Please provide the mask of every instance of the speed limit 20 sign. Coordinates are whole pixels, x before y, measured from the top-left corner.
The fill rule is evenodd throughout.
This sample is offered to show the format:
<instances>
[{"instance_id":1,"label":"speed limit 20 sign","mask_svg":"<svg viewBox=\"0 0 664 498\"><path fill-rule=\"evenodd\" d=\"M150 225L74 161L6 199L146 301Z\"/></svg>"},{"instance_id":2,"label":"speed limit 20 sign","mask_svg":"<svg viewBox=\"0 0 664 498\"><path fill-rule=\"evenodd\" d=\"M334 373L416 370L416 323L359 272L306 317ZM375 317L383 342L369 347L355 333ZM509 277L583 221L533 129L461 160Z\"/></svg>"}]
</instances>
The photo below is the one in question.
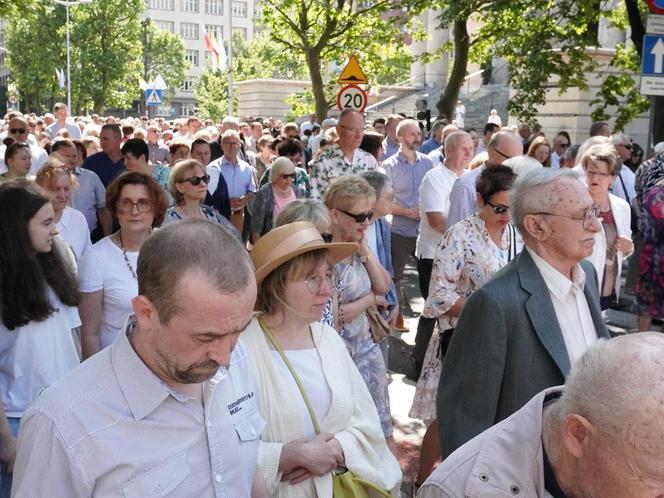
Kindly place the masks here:
<instances>
[{"instance_id":1,"label":"speed limit 20 sign","mask_svg":"<svg viewBox=\"0 0 664 498\"><path fill-rule=\"evenodd\" d=\"M366 107L368 102L368 98L367 94L363 89L356 85L347 85L342 88L337 95L337 100L338 108L341 112L345 109L352 109L361 112L363 112Z\"/></svg>"}]
</instances>

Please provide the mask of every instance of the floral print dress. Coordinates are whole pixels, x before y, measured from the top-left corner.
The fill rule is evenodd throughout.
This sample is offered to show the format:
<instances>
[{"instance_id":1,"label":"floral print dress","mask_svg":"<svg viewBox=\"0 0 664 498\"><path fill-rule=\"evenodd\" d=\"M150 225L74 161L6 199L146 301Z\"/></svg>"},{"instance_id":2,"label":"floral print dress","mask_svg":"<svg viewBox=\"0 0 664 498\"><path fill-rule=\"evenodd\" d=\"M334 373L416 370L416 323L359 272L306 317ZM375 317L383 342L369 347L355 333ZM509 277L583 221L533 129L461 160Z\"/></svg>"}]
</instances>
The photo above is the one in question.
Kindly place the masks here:
<instances>
[{"instance_id":1,"label":"floral print dress","mask_svg":"<svg viewBox=\"0 0 664 498\"><path fill-rule=\"evenodd\" d=\"M389 401L387 369L379 345L373 341L367 314L363 311L354 320L343 320L340 316L337 329L345 343L353 360L366 384L376 406L385 438L391 436L393 431ZM337 289L339 297L339 305L350 303L368 294L371 290L371 282L370 277L356 253L352 258L351 263L337 262L336 269L338 277Z\"/></svg>"},{"instance_id":2,"label":"floral print dress","mask_svg":"<svg viewBox=\"0 0 664 498\"><path fill-rule=\"evenodd\" d=\"M642 214L643 246L640 258L639 271L639 276L636 289L636 298L635 311L641 315L648 315L655 318L664 317L664 184L660 183L648 191L644 197Z\"/></svg>"},{"instance_id":3,"label":"floral print dress","mask_svg":"<svg viewBox=\"0 0 664 498\"><path fill-rule=\"evenodd\" d=\"M508 263L511 244L514 249L512 253L518 253L522 248L523 244L518 232L508 225L503 232L500 246L496 245L490 236L481 217L476 213L452 226L446 231L437 247L433 264L429 295L425 303L423 316L430 318L438 318L438 333L432 336L426 352L422 370L409 416L421 419L428 425L436 418L436 408L435 404L442 362L440 355L441 332L455 327L459 317L451 317L445 314L459 298L467 298L490 279L494 273Z\"/></svg>"}]
</instances>

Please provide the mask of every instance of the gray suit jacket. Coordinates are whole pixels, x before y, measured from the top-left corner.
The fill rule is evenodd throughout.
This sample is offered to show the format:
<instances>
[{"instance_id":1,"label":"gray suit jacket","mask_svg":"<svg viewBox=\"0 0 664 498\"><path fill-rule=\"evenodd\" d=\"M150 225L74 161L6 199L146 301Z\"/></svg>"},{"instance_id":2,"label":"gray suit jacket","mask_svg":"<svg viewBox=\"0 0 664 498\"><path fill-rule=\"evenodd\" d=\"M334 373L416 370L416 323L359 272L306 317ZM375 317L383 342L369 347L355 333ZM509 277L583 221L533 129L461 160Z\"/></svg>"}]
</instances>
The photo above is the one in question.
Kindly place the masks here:
<instances>
[{"instance_id":1,"label":"gray suit jacket","mask_svg":"<svg viewBox=\"0 0 664 498\"><path fill-rule=\"evenodd\" d=\"M443 458L480 433L519 410L537 393L547 388L563 384L570 369L569 357L546 284L528 251L523 250L518 257L496 274L492 280L471 295L464 307L443 363L438 390L437 405L440 444ZM595 271L590 263L582 260L581 265L587 276L584 291L598 337L610 338L601 315Z\"/></svg>"}]
</instances>

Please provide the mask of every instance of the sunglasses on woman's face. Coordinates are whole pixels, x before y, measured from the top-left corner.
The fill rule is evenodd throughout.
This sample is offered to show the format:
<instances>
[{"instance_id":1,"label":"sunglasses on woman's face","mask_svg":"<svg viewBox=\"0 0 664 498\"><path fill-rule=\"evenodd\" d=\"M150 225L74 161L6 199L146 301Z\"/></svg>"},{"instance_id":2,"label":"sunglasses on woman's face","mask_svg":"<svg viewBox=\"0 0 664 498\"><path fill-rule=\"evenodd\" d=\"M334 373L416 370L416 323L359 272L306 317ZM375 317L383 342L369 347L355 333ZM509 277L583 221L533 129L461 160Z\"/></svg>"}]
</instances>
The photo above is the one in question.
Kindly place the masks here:
<instances>
[{"instance_id":1,"label":"sunglasses on woman's face","mask_svg":"<svg viewBox=\"0 0 664 498\"><path fill-rule=\"evenodd\" d=\"M341 209L337 209L337 210L346 215L352 218L358 223L362 223L366 220L370 221L372 218L374 213L371 211L368 212L355 214Z\"/></svg>"},{"instance_id":2,"label":"sunglasses on woman's face","mask_svg":"<svg viewBox=\"0 0 664 498\"><path fill-rule=\"evenodd\" d=\"M290 174L284 174L280 175L281 179L287 180L288 179L295 180L296 176L296 174L294 173Z\"/></svg>"},{"instance_id":3,"label":"sunglasses on woman's face","mask_svg":"<svg viewBox=\"0 0 664 498\"><path fill-rule=\"evenodd\" d=\"M487 200L484 202L488 205L492 208L493 208L494 213L498 215L506 213L509 209L509 206L501 205L503 204L499 204L493 205L490 201Z\"/></svg>"},{"instance_id":4,"label":"sunglasses on woman's face","mask_svg":"<svg viewBox=\"0 0 664 498\"><path fill-rule=\"evenodd\" d=\"M209 184L210 176L208 175L205 175L201 176L195 176L182 180L181 184L182 183L187 182L194 186L197 186L202 182Z\"/></svg>"}]
</instances>

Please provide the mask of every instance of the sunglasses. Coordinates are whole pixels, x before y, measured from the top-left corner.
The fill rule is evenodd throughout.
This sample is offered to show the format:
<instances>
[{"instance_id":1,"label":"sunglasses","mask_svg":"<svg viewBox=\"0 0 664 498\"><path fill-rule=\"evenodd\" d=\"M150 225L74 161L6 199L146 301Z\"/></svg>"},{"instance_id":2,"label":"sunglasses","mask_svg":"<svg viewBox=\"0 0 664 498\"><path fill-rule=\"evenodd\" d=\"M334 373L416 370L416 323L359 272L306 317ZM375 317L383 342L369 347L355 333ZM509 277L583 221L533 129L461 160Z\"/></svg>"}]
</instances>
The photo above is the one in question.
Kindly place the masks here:
<instances>
[{"instance_id":1,"label":"sunglasses","mask_svg":"<svg viewBox=\"0 0 664 498\"><path fill-rule=\"evenodd\" d=\"M626 149L628 150L632 150L632 145L630 144L618 144L620 145Z\"/></svg>"},{"instance_id":2,"label":"sunglasses","mask_svg":"<svg viewBox=\"0 0 664 498\"><path fill-rule=\"evenodd\" d=\"M506 213L509 209L509 206L501 205L503 204L497 204L495 205L490 202L491 201L485 200L485 203L491 207L493 209L494 213L498 215Z\"/></svg>"},{"instance_id":3,"label":"sunglasses","mask_svg":"<svg viewBox=\"0 0 664 498\"><path fill-rule=\"evenodd\" d=\"M26 133L27 129L25 128L10 128L9 131L10 134L22 134Z\"/></svg>"},{"instance_id":4,"label":"sunglasses","mask_svg":"<svg viewBox=\"0 0 664 498\"><path fill-rule=\"evenodd\" d=\"M189 178L183 180L179 183L189 182L192 186L197 186L202 182L209 184L210 176L208 175L205 175L201 176L193 176Z\"/></svg>"},{"instance_id":5,"label":"sunglasses","mask_svg":"<svg viewBox=\"0 0 664 498\"><path fill-rule=\"evenodd\" d=\"M296 176L296 174L294 173L292 174L283 174L279 176L284 180L289 179L295 180Z\"/></svg>"},{"instance_id":6,"label":"sunglasses","mask_svg":"<svg viewBox=\"0 0 664 498\"><path fill-rule=\"evenodd\" d=\"M366 220L370 221L372 218L374 213L371 211L368 212L355 214L341 209L336 209L339 211L353 219L358 223L362 223Z\"/></svg>"},{"instance_id":7,"label":"sunglasses","mask_svg":"<svg viewBox=\"0 0 664 498\"><path fill-rule=\"evenodd\" d=\"M321 236L325 243L331 243L333 239L333 234L331 233L321 233Z\"/></svg>"}]
</instances>

